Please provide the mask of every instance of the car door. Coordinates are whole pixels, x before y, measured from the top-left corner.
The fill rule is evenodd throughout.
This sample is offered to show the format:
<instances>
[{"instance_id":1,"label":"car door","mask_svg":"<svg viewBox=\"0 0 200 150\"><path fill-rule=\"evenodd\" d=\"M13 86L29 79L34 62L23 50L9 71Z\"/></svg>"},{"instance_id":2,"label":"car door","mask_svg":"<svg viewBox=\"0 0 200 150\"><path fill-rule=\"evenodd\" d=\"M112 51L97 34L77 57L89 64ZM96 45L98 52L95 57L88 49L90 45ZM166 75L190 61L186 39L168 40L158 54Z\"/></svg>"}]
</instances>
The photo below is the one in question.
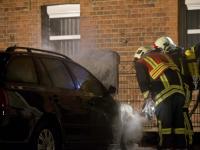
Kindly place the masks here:
<instances>
[{"instance_id":1,"label":"car door","mask_svg":"<svg viewBox=\"0 0 200 150\"><path fill-rule=\"evenodd\" d=\"M62 60L62 59L55 58L51 58L45 57L47 58L40 58L41 62L46 70L48 75L50 79L53 84L50 91L49 92L49 99L55 103L57 107L58 117L60 119L62 127L66 137L65 142L69 145L76 142L81 142L87 139L88 137L88 132L86 127L88 127L88 119L89 119L88 115L89 115L87 110L83 109L81 106L81 101L75 86L74 81L71 75L64 64Z\"/></svg>"}]
</instances>

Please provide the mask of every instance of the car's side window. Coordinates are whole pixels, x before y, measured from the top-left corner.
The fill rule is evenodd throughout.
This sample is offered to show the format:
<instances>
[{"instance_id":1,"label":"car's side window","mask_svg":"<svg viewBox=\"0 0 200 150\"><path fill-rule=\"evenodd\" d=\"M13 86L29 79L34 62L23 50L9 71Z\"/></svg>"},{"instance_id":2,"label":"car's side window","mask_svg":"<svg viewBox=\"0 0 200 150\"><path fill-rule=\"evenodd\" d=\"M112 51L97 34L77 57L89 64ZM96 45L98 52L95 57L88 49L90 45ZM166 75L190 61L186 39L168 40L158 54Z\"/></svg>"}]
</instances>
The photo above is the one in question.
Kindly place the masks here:
<instances>
[{"instance_id":1,"label":"car's side window","mask_svg":"<svg viewBox=\"0 0 200 150\"><path fill-rule=\"evenodd\" d=\"M37 76L34 65L32 58L28 56L15 56L17 57L13 57L8 64L6 76L7 81L14 82L32 83L37 83Z\"/></svg>"},{"instance_id":2,"label":"car's side window","mask_svg":"<svg viewBox=\"0 0 200 150\"><path fill-rule=\"evenodd\" d=\"M36 58L35 61L37 65L37 68L39 73L39 77L38 77L40 85L49 86L49 88L52 84L51 80L50 79L49 74L47 74L47 71L46 71L44 66L39 58Z\"/></svg>"},{"instance_id":3,"label":"car's side window","mask_svg":"<svg viewBox=\"0 0 200 150\"><path fill-rule=\"evenodd\" d=\"M72 62L67 62L67 66L68 66L75 76L79 83L79 89L84 91L87 92L93 93L94 95L101 96L105 93L105 89L101 83L89 72L87 70L80 66Z\"/></svg>"},{"instance_id":4,"label":"car's side window","mask_svg":"<svg viewBox=\"0 0 200 150\"><path fill-rule=\"evenodd\" d=\"M70 89L75 89L75 87L72 79L67 69L63 63L62 62L62 61L56 59L46 58L42 58L41 60L45 67L55 87Z\"/></svg>"}]
</instances>

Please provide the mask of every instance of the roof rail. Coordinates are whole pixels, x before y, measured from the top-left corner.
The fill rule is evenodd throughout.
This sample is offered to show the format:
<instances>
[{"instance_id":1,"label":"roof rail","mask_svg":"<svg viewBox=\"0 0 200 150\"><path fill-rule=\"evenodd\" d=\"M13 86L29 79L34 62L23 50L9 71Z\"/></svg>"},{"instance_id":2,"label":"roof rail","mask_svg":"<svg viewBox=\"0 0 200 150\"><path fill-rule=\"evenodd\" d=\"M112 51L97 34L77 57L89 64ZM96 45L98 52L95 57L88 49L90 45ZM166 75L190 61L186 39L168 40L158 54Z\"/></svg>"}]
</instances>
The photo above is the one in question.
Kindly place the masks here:
<instances>
[{"instance_id":1,"label":"roof rail","mask_svg":"<svg viewBox=\"0 0 200 150\"><path fill-rule=\"evenodd\" d=\"M70 59L70 58L66 56L66 55L51 51L47 50L40 49L28 47L22 47L14 46L10 46L12 47L8 47L6 50L6 52L15 52L15 50L20 49L21 50L25 50L29 53L36 52L40 52L44 53L51 54L64 57L65 58Z\"/></svg>"}]
</instances>

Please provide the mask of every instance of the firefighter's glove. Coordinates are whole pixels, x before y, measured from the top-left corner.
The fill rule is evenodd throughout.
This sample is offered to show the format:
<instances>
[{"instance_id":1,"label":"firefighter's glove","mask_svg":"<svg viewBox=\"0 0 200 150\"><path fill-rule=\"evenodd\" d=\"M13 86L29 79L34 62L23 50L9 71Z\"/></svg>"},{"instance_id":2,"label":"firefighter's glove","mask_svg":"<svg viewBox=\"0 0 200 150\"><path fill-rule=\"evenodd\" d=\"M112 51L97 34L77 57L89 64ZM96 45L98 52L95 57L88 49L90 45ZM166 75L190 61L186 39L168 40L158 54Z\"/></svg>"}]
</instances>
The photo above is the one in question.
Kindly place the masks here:
<instances>
[{"instance_id":1,"label":"firefighter's glove","mask_svg":"<svg viewBox=\"0 0 200 150\"><path fill-rule=\"evenodd\" d=\"M155 103L153 99L151 98L147 98L149 99L146 99L142 109L142 114L143 112L145 116L148 120L152 120L153 117L155 112Z\"/></svg>"},{"instance_id":2,"label":"firefighter's glove","mask_svg":"<svg viewBox=\"0 0 200 150\"><path fill-rule=\"evenodd\" d=\"M199 82L200 80L198 76L193 76L192 79L193 77L193 81L194 89L197 90L199 86Z\"/></svg>"}]
</instances>

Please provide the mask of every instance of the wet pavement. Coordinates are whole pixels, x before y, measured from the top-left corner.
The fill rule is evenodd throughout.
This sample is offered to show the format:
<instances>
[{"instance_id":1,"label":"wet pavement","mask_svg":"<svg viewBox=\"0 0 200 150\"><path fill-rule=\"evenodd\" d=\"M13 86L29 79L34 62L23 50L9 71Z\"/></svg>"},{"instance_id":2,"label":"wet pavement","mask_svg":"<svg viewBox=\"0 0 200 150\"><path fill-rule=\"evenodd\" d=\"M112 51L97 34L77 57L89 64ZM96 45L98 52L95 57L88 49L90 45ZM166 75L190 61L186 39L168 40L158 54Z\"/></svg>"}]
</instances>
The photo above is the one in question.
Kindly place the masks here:
<instances>
[{"instance_id":1,"label":"wet pavement","mask_svg":"<svg viewBox=\"0 0 200 150\"><path fill-rule=\"evenodd\" d=\"M158 134L155 132L147 132L146 134L145 132L141 141L141 143L139 143L138 149L137 147L133 150L154 150L158 149L156 148L158 141L159 137L158 139ZM200 150L200 141L199 143L200 136L200 132L196 132L195 134L194 132L193 145L193 149L191 150Z\"/></svg>"},{"instance_id":2,"label":"wet pavement","mask_svg":"<svg viewBox=\"0 0 200 150\"><path fill-rule=\"evenodd\" d=\"M133 148L128 150L157 150L156 145L157 147L158 139L158 134L155 132L146 132L148 133L144 133L143 137L140 143ZM194 143L193 150L200 150L200 141L199 143L200 136L200 132L196 133L194 133ZM11 147L10 148L7 144L2 150L29 150L26 148L22 148L20 145L19 149L17 145L15 145L13 149L13 146ZM0 146L1 148L3 147L1 146Z\"/></svg>"}]
</instances>

